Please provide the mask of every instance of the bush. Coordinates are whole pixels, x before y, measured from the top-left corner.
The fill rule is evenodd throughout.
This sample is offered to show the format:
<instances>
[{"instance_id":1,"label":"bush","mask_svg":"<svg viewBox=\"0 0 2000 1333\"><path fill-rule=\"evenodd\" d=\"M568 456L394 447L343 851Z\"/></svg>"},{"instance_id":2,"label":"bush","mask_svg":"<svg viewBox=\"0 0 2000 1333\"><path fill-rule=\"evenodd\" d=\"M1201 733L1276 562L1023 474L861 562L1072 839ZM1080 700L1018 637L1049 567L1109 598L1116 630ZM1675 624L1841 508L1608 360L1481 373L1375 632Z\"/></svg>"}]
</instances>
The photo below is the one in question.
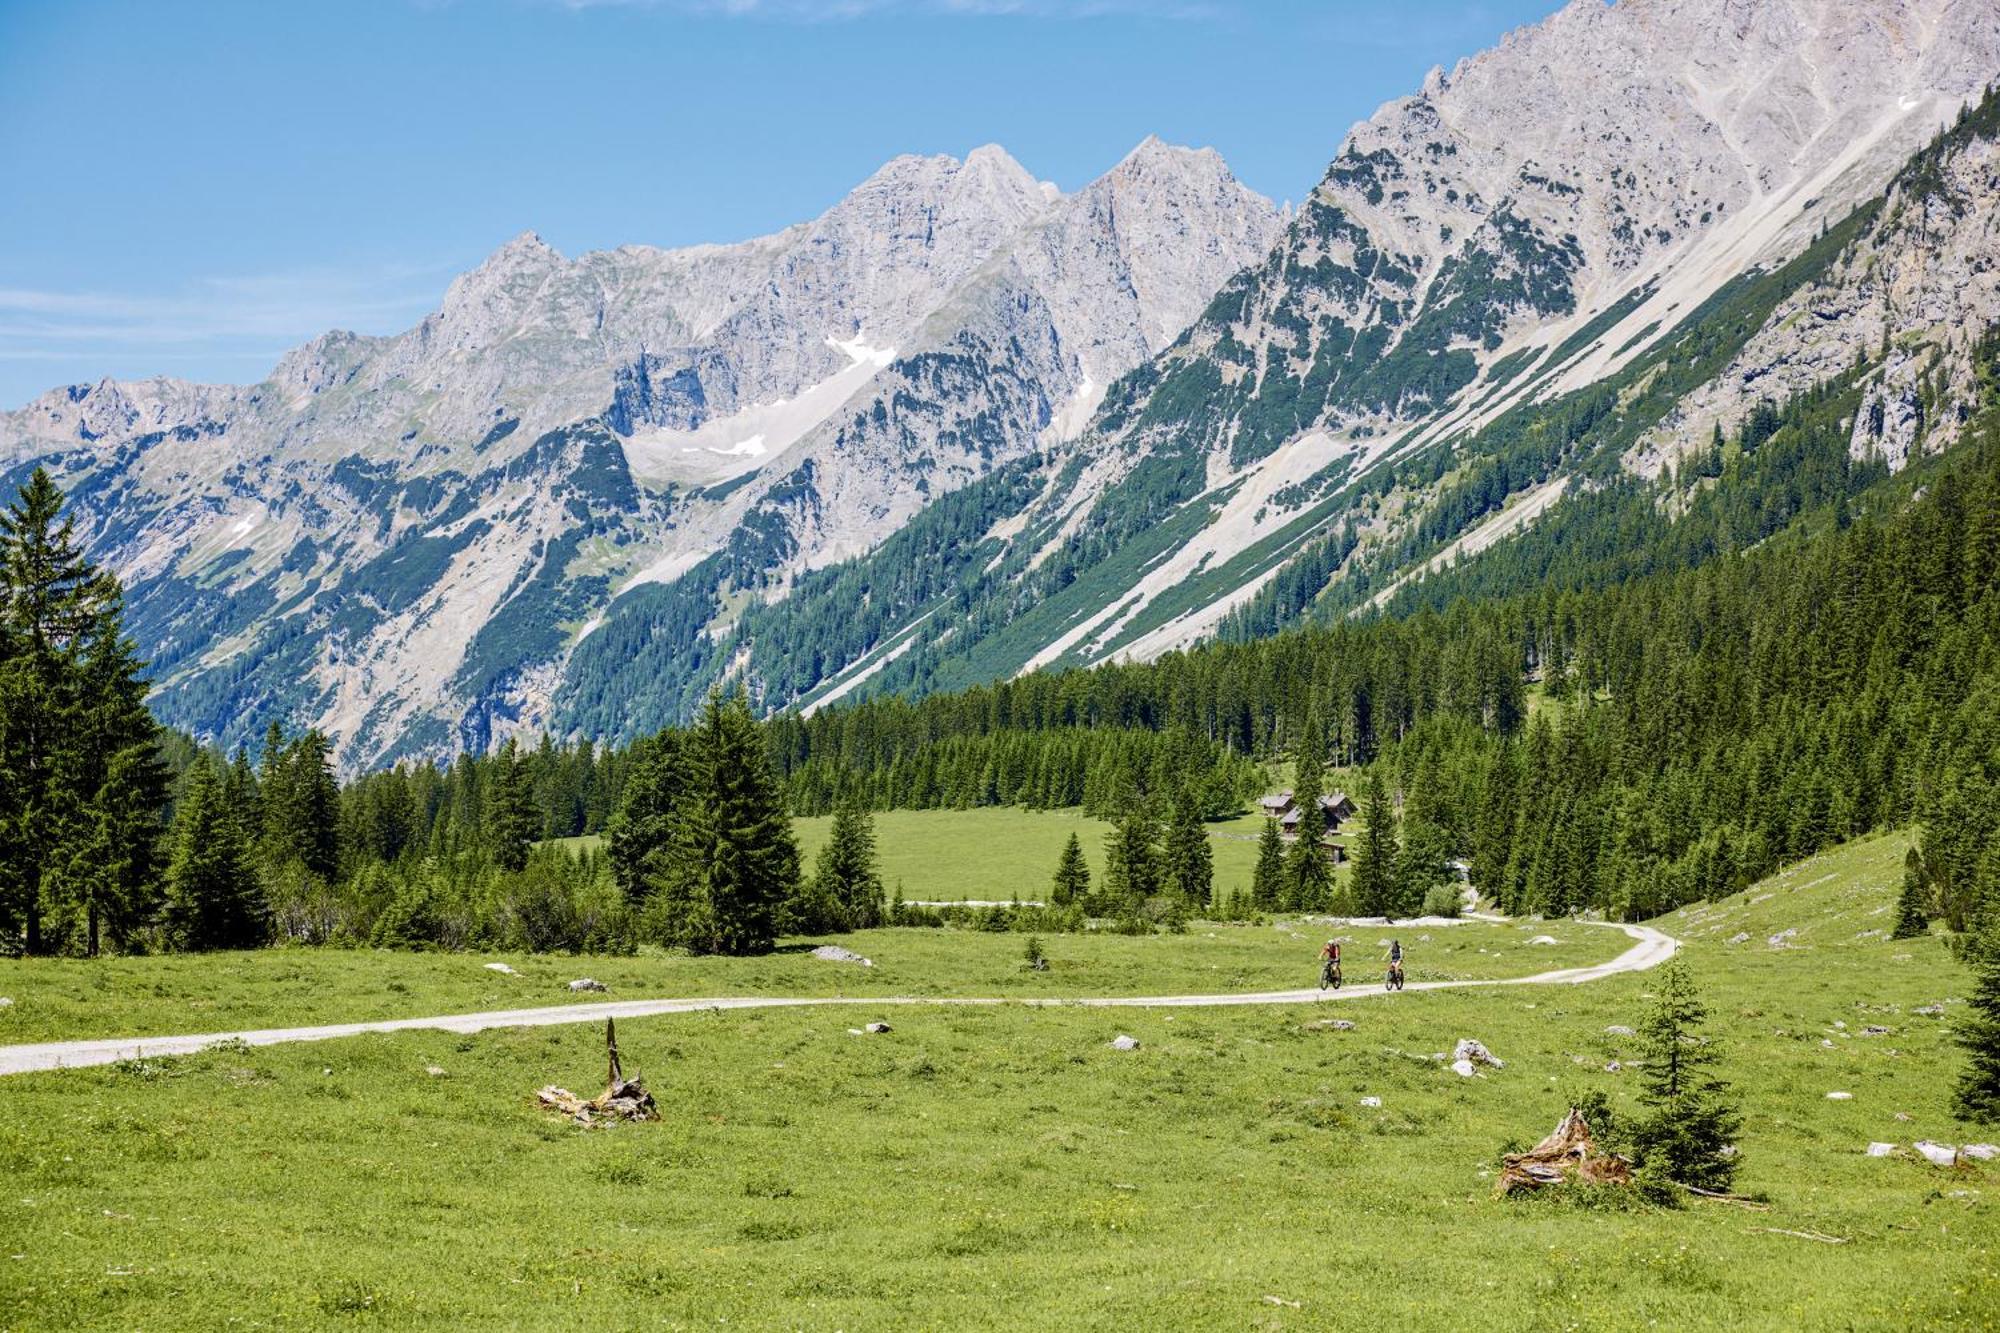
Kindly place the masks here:
<instances>
[{"instance_id":1,"label":"bush","mask_svg":"<svg viewBox=\"0 0 2000 1333\"><path fill-rule=\"evenodd\" d=\"M1460 886L1454 883L1442 883L1431 886L1425 894L1422 911L1424 915L1452 918L1460 916L1463 906L1463 896Z\"/></svg>"}]
</instances>

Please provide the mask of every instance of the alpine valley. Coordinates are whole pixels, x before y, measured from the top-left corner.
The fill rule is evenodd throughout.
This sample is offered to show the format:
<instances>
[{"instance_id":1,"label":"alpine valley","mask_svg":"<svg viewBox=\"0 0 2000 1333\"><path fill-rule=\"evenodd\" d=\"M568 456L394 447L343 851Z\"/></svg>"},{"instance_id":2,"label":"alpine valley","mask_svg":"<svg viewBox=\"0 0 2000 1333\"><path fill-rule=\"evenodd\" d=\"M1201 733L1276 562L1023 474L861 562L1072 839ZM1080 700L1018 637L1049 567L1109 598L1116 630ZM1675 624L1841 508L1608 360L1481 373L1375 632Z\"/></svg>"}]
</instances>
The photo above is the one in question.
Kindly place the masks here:
<instances>
[{"instance_id":1,"label":"alpine valley","mask_svg":"<svg viewBox=\"0 0 2000 1333\"><path fill-rule=\"evenodd\" d=\"M1296 211L1243 188L1216 154L1147 141L1085 189L1063 195L997 149L892 161L818 218L742 244L563 255L526 233L453 282L435 313L391 338L331 332L292 352L258 385L211 387L164 379L67 385L0 417L0 481L9 492L40 464L68 491L92 554L120 576L163 721L231 747L278 721L327 733L348 770L487 749L518 732L619 740L686 717L715 684L740 678L766 712L978 684L1040 667L1151 659L1208 638L1237 638L1550 574L1611 578L1561 537L1622 504L1639 524L1671 526L1699 492L1736 485L1718 444L1751 451L1789 403L1829 400L1856 475L1882 476L1954 447L1982 392L1978 349L2000 316L2000 6L1985 0L1577 0L1356 125ZM1722 540L1755 545L1785 517L1762 509Z\"/></svg>"}]
</instances>

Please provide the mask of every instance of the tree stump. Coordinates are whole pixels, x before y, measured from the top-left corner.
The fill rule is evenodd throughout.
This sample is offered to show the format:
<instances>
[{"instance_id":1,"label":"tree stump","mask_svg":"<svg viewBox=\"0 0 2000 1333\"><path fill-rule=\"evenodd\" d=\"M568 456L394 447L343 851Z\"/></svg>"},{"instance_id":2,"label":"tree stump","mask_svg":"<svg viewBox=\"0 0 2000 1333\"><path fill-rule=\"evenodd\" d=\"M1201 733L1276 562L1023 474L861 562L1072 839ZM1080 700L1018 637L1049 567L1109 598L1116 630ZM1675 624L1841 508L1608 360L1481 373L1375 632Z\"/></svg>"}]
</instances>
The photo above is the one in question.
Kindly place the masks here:
<instances>
[{"instance_id":1,"label":"tree stump","mask_svg":"<svg viewBox=\"0 0 2000 1333\"><path fill-rule=\"evenodd\" d=\"M542 1106L586 1126L595 1127L616 1122L654 1121L660 1118L654 1099L639 1078L624 1079L615 1033L615 1021L607 1017L606 1028L607 1060L607 1083L605 1091L595 1099L585 1100L565 1089L551 1085L540 1090L536 1096Z\"/></svg>"}]
</instances>

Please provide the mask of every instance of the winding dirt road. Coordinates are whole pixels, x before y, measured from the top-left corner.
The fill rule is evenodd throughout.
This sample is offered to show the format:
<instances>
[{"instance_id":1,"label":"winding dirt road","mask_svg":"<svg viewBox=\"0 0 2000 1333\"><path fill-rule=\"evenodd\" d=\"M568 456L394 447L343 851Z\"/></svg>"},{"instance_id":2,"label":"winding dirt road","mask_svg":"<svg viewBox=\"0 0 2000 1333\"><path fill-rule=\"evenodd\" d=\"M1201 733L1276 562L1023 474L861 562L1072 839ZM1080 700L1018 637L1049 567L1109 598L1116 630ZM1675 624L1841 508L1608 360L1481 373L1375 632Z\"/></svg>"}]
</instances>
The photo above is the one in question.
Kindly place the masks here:
<instances>
[{"instance_id":1,"label":"winding dirt road","mask_svg":"<svg viewBox=\"0 0 2000 1333\"><path fill-rule=\"evenodd\" d=\"M667 1014L725 1010L844 1006L983 1005L1020 1004L1047 1007L1130 1008L1183 1008L1317 1003L1380 995L1385 988L1378 984L1348 986L1336 992L1313 989L1254 993L1056 998L886 997L740 997L627 1000L365 1022L171 1036L70 1041L0 1047L0 1075L102 1065L128 1059L193 1054L217 1043L234 1042L257 1046L335 1039L371 1033L424 1030L472 1033L492 1028L552 1026ZM1620 931L1636 943L1607 963L1497 980L1409 982L1408 991L1508 986L1579 984L1653 968L1673 956L1678 941L1649 926L1577 922Z\"/></svg>"}]
</instances>

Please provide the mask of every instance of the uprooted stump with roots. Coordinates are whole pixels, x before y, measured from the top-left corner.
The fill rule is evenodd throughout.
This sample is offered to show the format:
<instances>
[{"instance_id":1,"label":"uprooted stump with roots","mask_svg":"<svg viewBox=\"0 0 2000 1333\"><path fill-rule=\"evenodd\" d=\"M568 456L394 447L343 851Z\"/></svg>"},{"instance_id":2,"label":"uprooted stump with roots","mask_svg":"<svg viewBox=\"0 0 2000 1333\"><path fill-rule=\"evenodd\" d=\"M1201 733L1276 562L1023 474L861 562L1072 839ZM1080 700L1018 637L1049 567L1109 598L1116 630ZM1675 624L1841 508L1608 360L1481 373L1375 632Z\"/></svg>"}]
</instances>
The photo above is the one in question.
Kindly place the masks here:
<instances>
[{"instance_id":1,"label":"uprooted stump with roots","mask_svg":"<svg viewBox=\"0 0 2000 1333\"><path fill-rule=\"evenodd\" d=\"M1572 1107L1553 1132L1528 1152L1506 1155L1496 1192L1503 1195L1578 1181L1594 1184L1631 1184L1631 1163L1621 1156L1600 1151L1580 1110Z\"/></svg>"},{"instance_id":2,"label":"uprooted stump with roots","mask_svg":"<svg viewBox=\"0 0 2000 1333\"><path fill-rule=\"evenodd\" d=\"M628 1080L623 1077L615 1034L615 1021L607 1017L606 1036L608 1059L608 1079L605 1091L594 1099L586 1100L563 1088L552 1086L542 1088L537 1095L541 1105L582 1125L595 1127L622 1121L651 1121L660 1119L654 1099L638 1077Z\"/></svg>"}]
</instances>

